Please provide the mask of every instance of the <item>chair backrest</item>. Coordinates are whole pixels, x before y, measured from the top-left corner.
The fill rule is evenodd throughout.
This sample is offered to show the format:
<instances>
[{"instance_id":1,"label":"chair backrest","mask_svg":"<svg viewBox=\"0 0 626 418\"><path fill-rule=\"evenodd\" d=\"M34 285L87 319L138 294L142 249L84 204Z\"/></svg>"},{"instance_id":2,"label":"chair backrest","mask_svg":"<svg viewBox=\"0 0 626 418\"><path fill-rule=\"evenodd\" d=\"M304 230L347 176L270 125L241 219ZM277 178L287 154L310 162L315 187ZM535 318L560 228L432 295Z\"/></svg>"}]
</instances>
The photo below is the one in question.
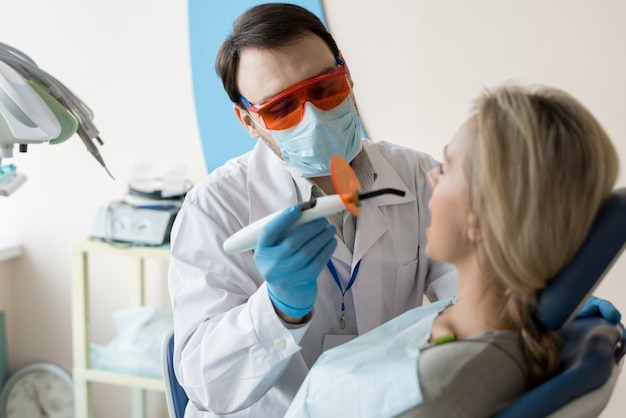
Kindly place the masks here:
<instances>
[{"instance_id":1,"label":"chair backrest","mask_svg":"<svg viewBox=\"0 0 626 418\"><path fill-rule=\"evenodd\" d=\"M163 376L165 384L165 388L166 402L170 418L183 418L186 406L188 402L188 398L184 390L179 384L174 372L173 358L174 346L174 332L172 331L165 336L163 342L161 352Z\"/></svg>"},{"instance_id":2,"label":"chair backrest","mask_svg":"<svg viewBox=\"0 0 626 418\"><path fill-rule=\"evenodd\" d=\"M536 317L547 329L558 330L568 323L575 317L578 310L601 281L622 252L626 238L626 187L614 191L607 203L600 211L586 239L574 258L558 275L554 277L540 295Z\"/></svg>"},{"instance_id":3,"label":"chair backrest","mask_svg":"<svg viewBox=\"0 0 626 418\"><path fill-rule=\"evenodd\" d=\"M572 319L623 251L626 241L626 187L615 191L599 213L587 238L573 259L550 283L540 294L536 318L549 329L558 331L562 338L559 369L555 376L533 389L496 416L499 418L559 416L568 417L579 417L597 416L607 403L621 369L626 348L626 337L621 326L612 324L600 317Z\"/></svg>"}]
</instances>

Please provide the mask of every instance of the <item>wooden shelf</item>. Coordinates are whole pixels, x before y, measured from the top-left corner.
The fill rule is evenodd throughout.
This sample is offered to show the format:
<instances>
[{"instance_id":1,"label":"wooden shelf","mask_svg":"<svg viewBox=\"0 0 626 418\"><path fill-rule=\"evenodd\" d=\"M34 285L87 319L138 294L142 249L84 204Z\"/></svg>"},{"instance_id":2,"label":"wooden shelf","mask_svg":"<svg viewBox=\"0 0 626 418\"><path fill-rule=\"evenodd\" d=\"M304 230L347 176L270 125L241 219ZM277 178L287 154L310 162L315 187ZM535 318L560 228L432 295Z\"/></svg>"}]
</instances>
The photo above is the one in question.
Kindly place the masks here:
<instances>
[{"instance_id":1,"label":"wooden shelf","mask_svg":"<svg viewBox=\"0 0 626 418\"><path fill-rule=\"evenodd\" d=\"M78 378L85 381L97 382L140 389L158 391L164 392L165 388L164 383L162 379L151 378L132 375L113 372L96 369L83 369L75 367L73 370L74 379Z\"/></svg>"}]
</instances>

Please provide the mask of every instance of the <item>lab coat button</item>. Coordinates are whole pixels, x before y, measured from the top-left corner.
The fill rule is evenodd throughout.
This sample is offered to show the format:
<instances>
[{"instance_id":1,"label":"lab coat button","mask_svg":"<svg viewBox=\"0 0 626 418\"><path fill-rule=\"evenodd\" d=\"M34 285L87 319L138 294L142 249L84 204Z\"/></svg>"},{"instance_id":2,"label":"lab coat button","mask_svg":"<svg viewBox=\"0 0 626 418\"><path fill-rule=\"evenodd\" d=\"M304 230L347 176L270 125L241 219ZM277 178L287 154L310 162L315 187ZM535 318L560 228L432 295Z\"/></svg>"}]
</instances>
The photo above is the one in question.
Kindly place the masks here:
<instances>
[{"instance_id":1,"label":"lab coat button","mask_svg":"<svg viewBox=\"0 0 626 418\"><path fill-rule=\"evenodd\" d=\"M275 347L280 350L284 350L286 347L286 343L284 339L278 338L279 339L275 339L274 344Z\"/></svg>"}]
</instances>

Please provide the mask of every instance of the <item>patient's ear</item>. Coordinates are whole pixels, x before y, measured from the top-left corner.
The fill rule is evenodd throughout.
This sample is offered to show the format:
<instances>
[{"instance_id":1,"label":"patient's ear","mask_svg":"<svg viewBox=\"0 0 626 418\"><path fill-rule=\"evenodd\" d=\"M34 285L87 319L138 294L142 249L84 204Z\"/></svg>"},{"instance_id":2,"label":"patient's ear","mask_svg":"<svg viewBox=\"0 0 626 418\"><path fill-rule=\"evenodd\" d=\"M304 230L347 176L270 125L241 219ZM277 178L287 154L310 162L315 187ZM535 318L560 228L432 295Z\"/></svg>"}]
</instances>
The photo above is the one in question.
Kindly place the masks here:
<instances>
[{"instance_id":1,"label":"patient's ear","mask_svg":"<svg viewBox=\"0 0 626 418\"><path fill-rule=\"evenodd\" d=\"M257 127L249 113L237 104L233 104L233 109L235 114L237 118L252 138L258 138L262 135L257 131Z\"/></svg>"},{"instance_id":2,"label":"patient's ear","mask_svg":"<svg viewBox=\"0 0 626 418\"><path fill-rule=\"evenodd\" d=\"M468 221L467 236L470 242L474 243L478 242L482 240L482 232L477 218L474 214L470 213L468 216Z\"/></svg>"}]
</instances>

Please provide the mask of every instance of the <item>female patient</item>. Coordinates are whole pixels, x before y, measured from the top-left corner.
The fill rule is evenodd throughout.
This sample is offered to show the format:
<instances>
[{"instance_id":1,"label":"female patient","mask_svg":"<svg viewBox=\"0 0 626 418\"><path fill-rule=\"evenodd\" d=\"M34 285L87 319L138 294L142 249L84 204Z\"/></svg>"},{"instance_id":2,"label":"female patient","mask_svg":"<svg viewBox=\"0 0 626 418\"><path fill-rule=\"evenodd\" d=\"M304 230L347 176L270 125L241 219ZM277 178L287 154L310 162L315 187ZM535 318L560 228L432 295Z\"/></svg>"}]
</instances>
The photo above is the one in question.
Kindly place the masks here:
<instances>
[{"instance_id":1,"label":"female patient","mask_svg":"<svg viewBox=\"0 0 626 418\"><path fill-rule=\"evenodd\" d=\"M598 210L613 189L618 169L618 156L608 136L592 115L572 97L561 91L549 88L532 90L506 85L485 93L476 102L474 111L444 150L444 164L428 174L434 191L429 203L432 219L427 234L427 254L434 259L455 264L458 271L459 289L457 297L415 309L350 342L323 354L309 373L287 414L291 417L371 416L478 417L492 416L535 384L549 377L557 365L558 357L552 334L535 325L532 314L537 304L537 292L569 261L586 236Z\"/></svg>"}]
</instances>

